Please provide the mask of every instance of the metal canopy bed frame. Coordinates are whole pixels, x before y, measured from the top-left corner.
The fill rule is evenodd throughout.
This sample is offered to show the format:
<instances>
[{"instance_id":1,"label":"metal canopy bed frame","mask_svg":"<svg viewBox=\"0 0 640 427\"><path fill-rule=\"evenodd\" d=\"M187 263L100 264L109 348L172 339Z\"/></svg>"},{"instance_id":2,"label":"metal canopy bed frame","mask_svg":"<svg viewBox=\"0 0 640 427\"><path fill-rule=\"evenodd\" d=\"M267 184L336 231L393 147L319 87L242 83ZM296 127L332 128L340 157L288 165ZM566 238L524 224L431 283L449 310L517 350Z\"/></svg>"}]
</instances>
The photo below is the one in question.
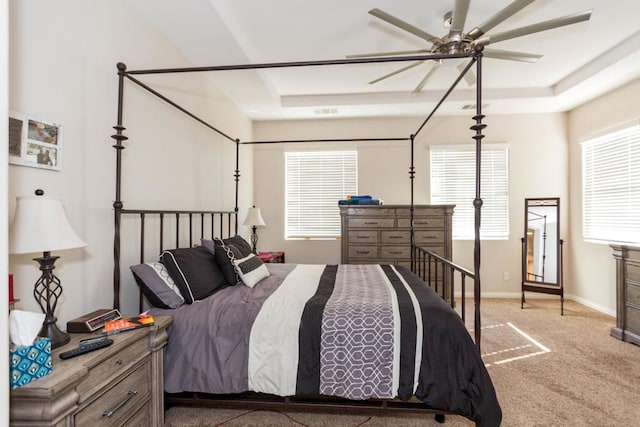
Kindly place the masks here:
<instances>
[{"instance_id":1,"label":"metal canopy bed frame","mask_svg":"<svg viewBox=\"0 0 640 427\"><path fill-rule=\"evenodd\" d=\"M286 143L323 142L396 141L409 141L411 153L409 172L410 184L410 216L411 270L427 283L435 275L436 283L440 273L442 281L451 279L450 294L444 296L444 286L441 294L455 310L453 276L459 274L461 286L461 305L459 314L465 322L465 278L473 279L474 307L474 332L475 344L480 352L481 336L480 302L481 298L480 257L480 226L482 202L480 188L481 143L484 127L482 109L482 68L483 46L478 44L472 52L461 54L433 55L421 55L397 57L369 58L217 66L136 70L128 71L123 63L117 64L119 82L118 89L117 123L114 127L115 133L111 137L116 143L112 146L116 151L116 170L114 212L114 274L113 278L114 308L120 308L121 278L121 225L124 217L136 217L140 222L140 263L145 261L145 217L159 218L159 243L161 253L164 239L165 217L175 217L175 247L180 247L180 218L188 220L189 238L183 245L193 246L193 236L205 237L205 222L209 222L212 237L217 232L221 238L238 232L239 149L240 145ZM241 141L228 135L139 80L134 76L141 75L246 70L294 67L324 66L375 63L459 59L468 58L468 63L415 132L408 137L396 138L314 139L259 141ZM234 144L236 148L235 181L235 205L233 211L198 211L125 209L122 199L122 150L126 148L124 144L128 137L124 135L125 128L123 124L124 84L126 79L144 89ZM475 123L470 127L476 148L475 159L476 166L474 207L475 213L474 271L470 271L416 245L414 233L414 140L465 75L475 65L476 81L476 111L472 119ZM310 401L293 397L279 398L275 396L257 394L220 396L204 396L200 393L181 393L178 397L167 393L165 401L170 404L197 405L253 406L263 409L321 408L399 410L417 411L435 414L438 421L443 421L445 412L428 408L421 402L379 401L369 402L351 401L344 399ZM138 301L140 312L143 308L143 296L140 292Z\"/></svg>"}]
</instances>

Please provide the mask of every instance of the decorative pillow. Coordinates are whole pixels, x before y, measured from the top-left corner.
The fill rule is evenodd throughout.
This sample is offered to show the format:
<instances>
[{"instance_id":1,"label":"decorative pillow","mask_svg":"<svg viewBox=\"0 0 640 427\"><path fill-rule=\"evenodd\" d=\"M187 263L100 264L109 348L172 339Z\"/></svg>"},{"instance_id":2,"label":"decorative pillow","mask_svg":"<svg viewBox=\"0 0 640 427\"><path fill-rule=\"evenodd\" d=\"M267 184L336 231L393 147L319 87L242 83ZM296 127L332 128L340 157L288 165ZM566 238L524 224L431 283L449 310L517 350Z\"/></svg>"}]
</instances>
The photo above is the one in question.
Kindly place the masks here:
<instances>
[{"instance_id":1,"label":"decorative pillow","mask_svg":"<svg viewBox=\"0 0 640 427\"><path fill-rule=\"evenodd\" d=\"M214 255L208 248L201 246L196 247L165 250L161 255L161 260L179 289L186 303L191 304L196 301L203 299L217 291L223 288L228 284L217 263Z\"/></svg>"},{"instance_id":2,"label":"decorative pillow","mask_svg":"<svg viewBox=\"0 0 640 427\"><path fill-rule=\"evenodd\" d=\"M202 246L208 249L213 253L215 253L215 244L213 240L212 239L208 239L202 238L201 241L201 246Z\"/></svg>"},{"instance_id":3,"label":"decorative pillow","mask_svg":"<svg viewBox=\"0 0 640 427\"><path fill-rule=\"evenodd\" d=\"M184 299L175 283L170 276L167 270L163 264L158 262L135 265L130 267L137 284L152 305L161 308L176 308L184 304Z\"/></svg>"},{"instance_id":4,"label":"decorative pillow","mask_svg":"<svg viewBox=\"0 0 640 427\"><path fill-rule=\"evenodd\" d=\"M232 243L226 244L220 239L215 238L214 241L217 247L215 251L215 259L224 276L224 277L228 284L234 285L241 281L240 277L237 273L233 262L237 259L243 258L242 252Z\"/></svg>"},{"instance_id":5,"label":"decorative pillow","mask_svg":"<svg viewBox=\"0 0 640 427\"><path fill-rule=\"evenodd\" d=\"M214 239L214 243L217 245L223 244L226 245L232 245L236 247L241 253L244 258L253 252L252 247L244 238L239 235L236 235L231 237L223 239L222 240L217 238Z\"/></svg>"},{"instance_id":6,"label":"decorative pillow","mask_svg":"<svg viewBox=\"0 0 640 427\"><path fill-rule=\"evenodd\" d=\"M252 253L244 258L233 261L236 270L240 276L243 284L251 288L255 286L259 281L269 276L270 274L267 267L259 257Z\"/></svg>"}]
</instances>

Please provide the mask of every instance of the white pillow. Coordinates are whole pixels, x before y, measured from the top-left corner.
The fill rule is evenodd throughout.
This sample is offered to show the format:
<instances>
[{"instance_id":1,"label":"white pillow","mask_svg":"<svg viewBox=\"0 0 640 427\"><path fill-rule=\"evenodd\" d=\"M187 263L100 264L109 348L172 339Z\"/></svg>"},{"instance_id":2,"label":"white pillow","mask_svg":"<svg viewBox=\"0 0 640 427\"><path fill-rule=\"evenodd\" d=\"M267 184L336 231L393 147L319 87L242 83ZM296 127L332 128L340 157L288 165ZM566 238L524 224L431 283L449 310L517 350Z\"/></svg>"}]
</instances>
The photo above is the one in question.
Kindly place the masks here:
<instances>
[{"instance_id":1,"label":"white pillow","mask_svg":"<svg viewBox=\"0 0 640 427\"><path fill-rule=\"evenodd\" d=\"M261 280L269 276L269 272L266 266L260 258L252 253L243 258L232 260L237 273L240 277L243 284L251 288Z\"/></svg>"}]
</instances>

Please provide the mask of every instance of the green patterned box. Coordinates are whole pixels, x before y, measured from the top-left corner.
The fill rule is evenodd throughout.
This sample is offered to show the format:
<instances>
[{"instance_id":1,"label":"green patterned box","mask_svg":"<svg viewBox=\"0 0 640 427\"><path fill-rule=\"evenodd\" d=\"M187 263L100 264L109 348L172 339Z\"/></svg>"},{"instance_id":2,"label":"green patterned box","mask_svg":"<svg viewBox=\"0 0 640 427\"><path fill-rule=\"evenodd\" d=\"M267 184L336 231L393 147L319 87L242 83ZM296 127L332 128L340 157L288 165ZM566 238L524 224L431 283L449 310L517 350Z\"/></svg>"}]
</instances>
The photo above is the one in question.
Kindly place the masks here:
<instances>
[{"instance_id":1,"label":"green patterned box","mask_svg":"<svg viewBox=\"0 0 640 427\"><path fill-rule=\"evenodd\" d=\"M50 373L52 368L51 355L51 340L48 338L39 338L30 346L17 347L10 350L11 389L25 385L35 379L43 377Z\"/></svg>"}]
</instances>

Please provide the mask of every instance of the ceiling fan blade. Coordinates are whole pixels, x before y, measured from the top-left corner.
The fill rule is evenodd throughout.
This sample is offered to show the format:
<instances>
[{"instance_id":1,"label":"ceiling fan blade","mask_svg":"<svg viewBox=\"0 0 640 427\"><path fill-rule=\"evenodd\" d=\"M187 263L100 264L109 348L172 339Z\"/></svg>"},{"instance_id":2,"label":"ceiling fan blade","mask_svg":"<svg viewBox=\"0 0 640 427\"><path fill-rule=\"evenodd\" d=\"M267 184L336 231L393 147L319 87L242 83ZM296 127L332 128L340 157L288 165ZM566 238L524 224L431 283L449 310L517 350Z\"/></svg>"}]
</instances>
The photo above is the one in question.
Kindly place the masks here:
<instances>
[{"instance_id":1,"label":"ceiling fan blade","mask_svg":"<svg viewBox=\"0 0 640 427\"><path fill-rule=\"evenodd\" d=\"M474 86L476 82L476 78L475 74L471 68L463 77L468 86ZM468 62L468 59L467 61L457 64L456 68L457 68L460 73L462 73L466 66Z\"/></svg>"},{"instance_id":2,"label":"ceiling fan blade","mask_svg":"<svg viewBox=\"0 0 640 427\"><path fill-rule=\"evenodd\" d=\"M490 36L486 36L485 44L494 43L527 35L573 24L589 20L592 12L590 9L586 11L550 20L500 33Z\"/></svg>"},{"instance_id":3,"label":"ceiling fan blade","mask_svg":"<svg viewBox=\"0 0 640 427\"><path fill-rule=\"evenodd\" d=\"M401 68L390 73L368 82L370 84L374 84L380 81L388 78L415 67L424 63L426 61L419 61L406 66Z\"/></svg>"},{"instance_id":4,"label":"ceiling fan blade","mask_svg":"<svg viewBox=\"0 0 640 427\"><path fill-rule=\"evenodd\" d=\"M428 80L431 76L441 64L440 60L439 62L435 62L431 69L429 70L420 82L413 91L413 93L417 93L421 92Z\"/></svg>"},{"instance_id":5,"label":"ceiling fan blade","mask_svg":"<svg viewBox=\"0 0 640 427\"><path fill-rule=\"evenodd\" d=\"M486 33L491 29L535 1L536 0L516 0L508 5L486 21L473 29L466 35L473 40L475 40Z\"/></svg>"},{"instance_id":6,"label":"ceiling fan blade","mask_svg":"<svg viewBox=\"0 0 640 427\"><path fill-rule=\"evenodd\" d=\"M510 60L523 62L534 63L543 56L543 55L520 52L510 51L491 49L483 49L484 56L491 58L500 59Z\"/></svg>"},{"instance_id":7,"label":"ceiling fan blade","mask_svg":"<svg viewBox=\"0 0 640 427\"><path fill-rule=\"evenodd\" d=\"M456 0L452 16L450 31L450 37L456 34L461 34L463 31L466 19L469 6L470 0Z\"/></svg>"},{"instance_id":8,"label":"ceiling fan blade","mask_svg":"<svg viewBox=\"0 0 640 427\"><path fill-rule=\"evenodd\" d=\"M371 53L356 54L346 55L347 59L359 58L378 57L390 56L401 55L407 55L424 53L428 53L431 51L423 48L418 50L394 51L385 52Z\"/></svg>"},{"instance_id":9,"label":"ceiling fan blade","mask_svg":"<svg viewBox=\"0 0 640 427\"><path fill-rule=\"evenodd\" d=\"M393 25L399 28L409 32L425 40L430 42L439 38L432 35L418 28L387 13L379 9L375 8L369 11L368 13Z\"/></svg>"}]
</instances>

